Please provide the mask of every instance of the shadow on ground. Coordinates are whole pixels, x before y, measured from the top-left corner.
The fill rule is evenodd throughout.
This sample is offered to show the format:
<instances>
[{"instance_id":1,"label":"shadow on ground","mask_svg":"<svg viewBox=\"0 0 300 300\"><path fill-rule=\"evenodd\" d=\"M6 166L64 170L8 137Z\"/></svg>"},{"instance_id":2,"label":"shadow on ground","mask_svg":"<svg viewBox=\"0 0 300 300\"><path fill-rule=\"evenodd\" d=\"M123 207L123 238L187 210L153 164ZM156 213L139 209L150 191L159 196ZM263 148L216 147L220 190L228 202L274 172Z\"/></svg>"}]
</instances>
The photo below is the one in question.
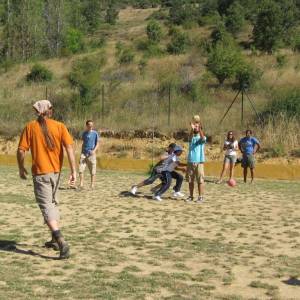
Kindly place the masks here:
<instances>
[{"instance_id":1,"label":"shadow on ground","mask_svg":"<svg viewBox=\"0 0 300 300\"><path fill-rule=\"evenodd\" d=\"M300 286L300 280L294 277L291 277L290 279L282 281L284 283L288 285L296 286Z\"/></svg>"},{"instance_id":2,"label":"shadow on ground","mask_svg":"<svg viewBox=\"0 0 300 300\"><path fill-rule=\"evenodd\" d=\"M0 251L3 251L16 253L18 254L29 255L42 258L45 259L57 260L60 258L56 257L42 255L38 253L31 250L27 250L19 248L21 247L27 247L31 245L24 244L20 244L15 241L5 240L0 240Z\"/></svg>"}]
</instances>

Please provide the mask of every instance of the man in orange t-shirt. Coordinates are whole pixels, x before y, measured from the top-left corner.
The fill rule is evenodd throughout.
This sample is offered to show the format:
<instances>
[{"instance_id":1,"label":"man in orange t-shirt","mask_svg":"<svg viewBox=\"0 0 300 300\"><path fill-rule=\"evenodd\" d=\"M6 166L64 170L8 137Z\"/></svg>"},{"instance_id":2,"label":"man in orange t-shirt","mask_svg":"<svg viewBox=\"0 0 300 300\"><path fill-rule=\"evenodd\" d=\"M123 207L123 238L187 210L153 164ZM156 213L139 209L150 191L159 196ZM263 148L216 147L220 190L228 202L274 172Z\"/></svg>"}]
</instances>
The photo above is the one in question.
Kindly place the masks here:
<instances>
[{"instance_id":1,"label":"man in orange t-shirt","mask_svg":"<svg viewBox=\"0 0 300 300\"><path fill-rule=\"evenodd\" d=\"M33 106L38 116L37 120L32 121L27 124L22 133L18 147L17 156L20 178L27 179L27 171L24 166L25 152L30 150L32 158L32 171L35 197L43 215L45 222L48 226L52 234L52 240L45 243L45 246L60 250L60 259L69 258L69 245L64 239L59 227L59 215L57 195L60 174L63 162L63 147L66 150L71 170L70 183L74 186L76 179L75 157L73 147L73 140L64 124L51 119L52 115L52 106L49 100L41 100L36 102Z\"/></svg>"}]
</instances>

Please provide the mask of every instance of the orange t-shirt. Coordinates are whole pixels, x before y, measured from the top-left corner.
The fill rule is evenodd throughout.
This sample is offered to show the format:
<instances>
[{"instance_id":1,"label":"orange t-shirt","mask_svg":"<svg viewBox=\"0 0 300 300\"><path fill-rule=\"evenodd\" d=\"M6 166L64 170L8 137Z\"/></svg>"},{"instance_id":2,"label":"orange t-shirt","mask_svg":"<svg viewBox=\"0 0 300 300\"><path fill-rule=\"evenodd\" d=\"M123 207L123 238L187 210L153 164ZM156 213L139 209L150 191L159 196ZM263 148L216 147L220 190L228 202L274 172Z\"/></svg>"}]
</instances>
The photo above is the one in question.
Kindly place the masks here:
<instances>
[{"instance_id":1,"label":"orange t-shirt","mask_svg":"<svg viewBox=\"0 0 300 300\"><path fill-rule=\"evenodd\" d=\"M71 145L73 144L73 140L67 129L63 123L50 119L46 119L48 130L53 140L54 144L54 150L50 150L47 146L41 127L37 121L32 121L27 124L22 133L19 144L18 148L25 151L31 150L32 160L32 174L34 175L45 174L55 172L60 172L63 162L63 146Z\"/></svg>"}]
</instances>

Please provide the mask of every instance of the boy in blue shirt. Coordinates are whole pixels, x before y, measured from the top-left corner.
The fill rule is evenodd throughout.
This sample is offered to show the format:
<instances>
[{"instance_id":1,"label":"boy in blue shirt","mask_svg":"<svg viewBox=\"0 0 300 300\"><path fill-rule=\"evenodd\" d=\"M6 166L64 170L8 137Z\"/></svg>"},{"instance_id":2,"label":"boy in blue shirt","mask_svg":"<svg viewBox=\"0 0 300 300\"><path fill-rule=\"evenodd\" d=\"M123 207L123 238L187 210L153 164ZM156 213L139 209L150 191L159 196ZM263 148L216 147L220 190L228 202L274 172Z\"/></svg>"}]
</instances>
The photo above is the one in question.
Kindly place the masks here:
<instances>
[{"instance_id":1,"label":"boy in blue shirt","mask_svg":"<svg viewBox=\"0 0 300 300\"><path fill-rule=\"evenodd\" d=\"M189 188L190 196L186 200L186 202L193 201L194 197L193 198L194 190L194 185L195 177L197 181L199 195L196 202L201 203L203 202L204 188L204 169L205 155L204 151L205 149L206 137L204 134L200 121L196 121L198 122L191 123L191 129L189 147L187 162L188 162L187 167L187 180L189 184Z\"/></svg>"},{"instance_id":2,"label":"boy in blue shirt","mask_svg":"<svg viewBox=\"0 0 300 300\"><path fill-rule=\"evenodd\" d=\"M253 182L254 178L255 159L254 156L256 152L260 149L260 143L256 138L252 136L252 132L250 129L246 130L246 136L242 138L239 142L239 148L242 153L242 160L241 164L243 169L244 181L246 184L247 180L247 172L248 168L250 168L251 176L251 183Z\"/></svg>"},{"instance_id":3,"label":"boy in blue shirt","mask_svg":"<svg viewBox=\"0 0 300 300\"><path fill-rule=\"evenodd\" d=\"M82 137L83 145L82 143L82 148L79 165L79 171L80 185L81 189L83 186L83 173L87 165L89 169L91 177L91 188L94 188L95 179L96 171L96 152L98 148L99 144L99 136L97 132L98 131L93 130L93 121L91 120L87 120L86 123L86 131L83 132Z\"/></svg>"}]
</instances>

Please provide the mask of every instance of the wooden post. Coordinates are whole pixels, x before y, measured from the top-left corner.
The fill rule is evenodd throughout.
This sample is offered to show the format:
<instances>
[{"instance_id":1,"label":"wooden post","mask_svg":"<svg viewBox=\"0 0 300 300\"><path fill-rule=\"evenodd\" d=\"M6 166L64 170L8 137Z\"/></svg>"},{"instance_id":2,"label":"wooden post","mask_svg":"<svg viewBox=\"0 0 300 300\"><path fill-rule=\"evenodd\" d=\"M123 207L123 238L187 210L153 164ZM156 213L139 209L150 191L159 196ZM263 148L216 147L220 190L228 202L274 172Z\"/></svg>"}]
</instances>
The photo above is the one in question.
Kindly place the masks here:
<instances>
[{"instance_id":1,"label":"wooden post","mask_svg":"<svg viewBox=\"0 0 300 300\"><path fill-rule=\"evenodd\" d=\"M170 122L171 110L171 84L169 85L168 102L168 126L170 126Z\"/></svg>"},{"instance_id":2,"label":"wooden post","mask_svg":"<svg viewBox=\"0 0 300 300\"><path fill-rule=\"evenodd\" d=\"M102 94L101 101L102 99L101 108L101 120L103 123L104 119L104 103L105 91L104 84L102 85L101 96Z\"/></svg>"},{"instance_id":3,"label":"wooden post","mask_svg":"<svg viewBox=\"0 0 300 300\"><path fill-rule=\"evenodd\" d=\"M244 89L242 89L242 93L241 108L241 124L243 127L244 119Z\"/></svg>"}]
</instances>

